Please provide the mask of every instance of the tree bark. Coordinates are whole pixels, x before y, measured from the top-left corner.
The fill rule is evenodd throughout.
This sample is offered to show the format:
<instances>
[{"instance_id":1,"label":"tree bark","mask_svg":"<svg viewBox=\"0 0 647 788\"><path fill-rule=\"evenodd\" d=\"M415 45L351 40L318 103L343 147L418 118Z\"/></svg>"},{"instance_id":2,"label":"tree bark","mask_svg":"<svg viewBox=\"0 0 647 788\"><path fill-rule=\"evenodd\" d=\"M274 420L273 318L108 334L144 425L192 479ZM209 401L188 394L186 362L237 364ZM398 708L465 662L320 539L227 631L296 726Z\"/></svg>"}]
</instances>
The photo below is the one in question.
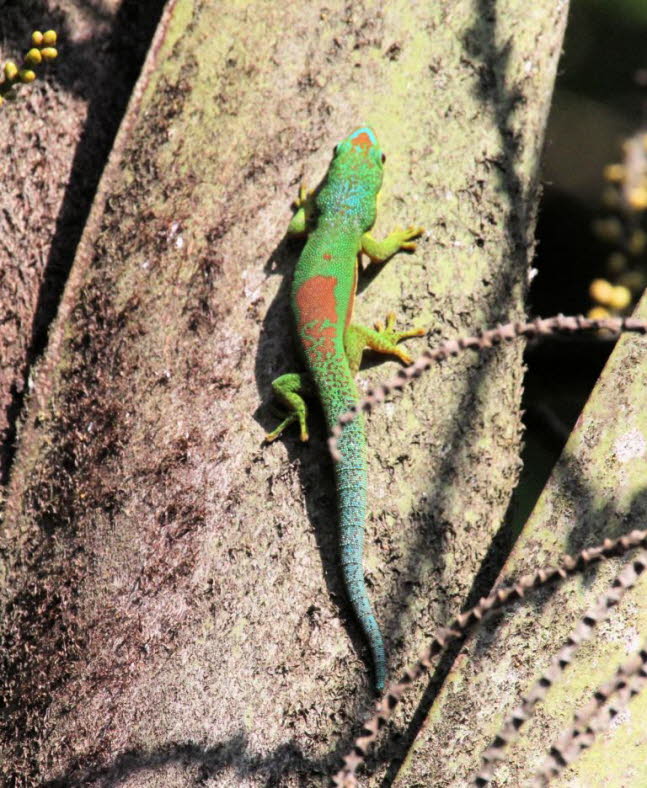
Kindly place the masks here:
<instances>
[{"instance_id":1,"label":"tree bark","mask_svg":"<svg viewBox=\"0 0 647 788\"><path fill-rule=\"evenodd\" d=\"M319 783L356 731L355 722L371 704L369 656L346 604L338 568L334 492L321 415L313 408L311 441L303 446L295 433L267 448L262 435L277 422L267 406L271 379L296 367L286 292L299 249L284 239L290 204L302 179L313 185L324 174L332 145L364 121L373 125L388 157L376 235L386 234L394 224L423 224L430 232L413 257L399 256L378 272L356 303L357 322L371 323L393 308L406 323L429 326L431 342L521 316L532 249L540 151L566 12L566 4L538 3L531 17L515 3L452 1L431 5L332 2L320 7L266 3L227 4L179 0L168 5L99 188L29 406L8 494L2 540L5 553L2 692L7 708L3 731L4 773L22 784L98 785L118 779L129 785L303 785ZM429 633L479 591L477 573L507 508L518 473L522 347L518 344L478 357L458 358L433 371L368 420L370 501L365 560L370 591L387 643L392 677L419 651ZM391 361L361 374L361 386L387 377L396 367Z\"/></svg>"}]
</instances>

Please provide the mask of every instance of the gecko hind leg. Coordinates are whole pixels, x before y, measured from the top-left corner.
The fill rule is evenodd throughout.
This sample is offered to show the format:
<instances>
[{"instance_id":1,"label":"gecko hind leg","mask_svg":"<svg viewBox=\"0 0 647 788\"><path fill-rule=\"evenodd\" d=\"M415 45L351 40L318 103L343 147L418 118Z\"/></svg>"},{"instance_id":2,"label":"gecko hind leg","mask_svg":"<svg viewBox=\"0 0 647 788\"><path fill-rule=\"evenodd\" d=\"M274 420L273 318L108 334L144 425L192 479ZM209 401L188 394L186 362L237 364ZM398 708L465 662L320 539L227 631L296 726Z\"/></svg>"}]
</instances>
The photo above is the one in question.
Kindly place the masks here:
<instances>
[{"instance_id":1,"label":"gecko hind leg","mask_svg":"<svg viewBox=\"0 0 647 788\"><path fill-rule=\"evenodd\" d=\"M346 353L352 373L356 374L359 369L363 352L366 347L381 353L395 355L406 364L412 363L412 358L398 343L407 338L425 335L425 328L416 328L397 332L394 328L396 320L395 313L391 312L387 316L386 325L376 321L374 330L360 325L351 324L345 332L345 347Z\"/></svg>"},{"instance_id":2,"label":"gecko hind leg","mask_svg":"<svg viewBox=\"0 0 647 788\"><path fill-rule=\"evenodd\" d=\"M307 441L309 437L306 424L307 418L307 406L301 394L310 392L310 388L307 377L298 373L288 373L276 378L272 383L272 389L277 399L288 408L288 415L274 430L265 436L265 441L270 442L276 439L291 423L298 421L300 428L300 436L302 441Z\"/></svg>"}]
</instances>

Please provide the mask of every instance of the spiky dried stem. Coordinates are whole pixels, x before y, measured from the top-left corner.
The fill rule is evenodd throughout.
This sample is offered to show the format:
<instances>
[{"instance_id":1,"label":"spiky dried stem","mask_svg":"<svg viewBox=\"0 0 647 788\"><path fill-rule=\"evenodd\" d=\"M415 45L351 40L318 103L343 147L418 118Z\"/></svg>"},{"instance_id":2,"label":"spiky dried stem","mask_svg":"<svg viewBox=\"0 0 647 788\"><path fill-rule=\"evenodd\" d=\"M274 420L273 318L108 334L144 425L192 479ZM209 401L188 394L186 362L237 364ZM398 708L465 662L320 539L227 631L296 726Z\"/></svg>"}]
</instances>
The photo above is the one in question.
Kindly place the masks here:
<instances>
[{"instance_id":1,"label":"spiky dried stem","mask_svg":"<svg viewBox=\"0 0 647 788\"><path fill-rule=\"evenodd\" d=\"M559 775L564 768L575 760L583 750L591 746L596 736L608 728L611 723L628 703L630 699L642 691L647 683L647 640L640 650L619 666L613 678L596 689L590 701L574 715L573 725L562 733L551 747L548 756L538 771L532 784L534 788L547 785L551 779Z\"/></svg>"}]
</instances>

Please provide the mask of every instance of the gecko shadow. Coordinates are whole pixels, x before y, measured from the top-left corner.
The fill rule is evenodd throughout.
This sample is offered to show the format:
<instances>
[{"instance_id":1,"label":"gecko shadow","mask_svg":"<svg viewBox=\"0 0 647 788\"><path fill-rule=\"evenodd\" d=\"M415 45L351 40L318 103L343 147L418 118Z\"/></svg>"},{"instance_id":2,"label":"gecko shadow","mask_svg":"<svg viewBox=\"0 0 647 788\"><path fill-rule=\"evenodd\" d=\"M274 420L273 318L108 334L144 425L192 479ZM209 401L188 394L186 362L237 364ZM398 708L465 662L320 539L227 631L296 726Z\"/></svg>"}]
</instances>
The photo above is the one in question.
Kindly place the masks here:
<instances>
[{"instance_id":1,"label":"gecko shadow","mask_svg":"<svg viewBox=\"0 0 647 788\"><path fill-rule=\"evenodd\" d=\"M117 785L141 772L154 770L160 773L165 767L180 766L184 769L184 776L193 771L195 775L193 781L196 786L203 785L205 781L216 778L231 769L235 770L236 776L241 782L251 776L263 779L265 787L279 786L281 777L289 774L322 773L322 765L305 758L296 744L289 742L282 745L268 755L256 756L248 752L248 741L245 734L241 733L215 745L204 747L192 742L167 742L151 750L129 749L120 754L108 765L87 768L74 766L63 775L42 783L42 788L79 788L91 785L104 788ZM284 769L288 762L291 768Z\"/></svg>"}]
</instances>

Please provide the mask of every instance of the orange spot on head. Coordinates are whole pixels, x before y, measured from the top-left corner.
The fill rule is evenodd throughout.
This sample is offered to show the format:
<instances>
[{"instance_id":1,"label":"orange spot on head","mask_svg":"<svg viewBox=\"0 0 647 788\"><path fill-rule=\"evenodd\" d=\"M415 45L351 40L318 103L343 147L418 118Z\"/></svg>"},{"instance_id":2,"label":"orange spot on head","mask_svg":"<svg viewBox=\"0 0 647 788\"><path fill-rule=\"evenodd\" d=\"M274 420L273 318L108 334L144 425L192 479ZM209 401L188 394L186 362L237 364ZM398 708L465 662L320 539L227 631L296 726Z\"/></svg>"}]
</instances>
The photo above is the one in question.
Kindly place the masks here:
<instances>
[{"instance_id":1,"label":"orange spot on head","mask_svg":"<svg viewBox=\"0 0 647 788\"><path fill-rule=\"evenodd\" d=\"M353 138L353 144L359 147L365 151L368 151L373 145L373 141L367 132L362 132L362 133Z\"/></svg>"},{"instance_id":2,"label":"orange spot on head","mask_svg":"<svg viewBox=\"0 0 647 788\"><path fill-rule=\"evenodd\" d=\"M323 259L327 260L328 261L332 259L332 255L329 253L327 252L323 254Z\"/></svg>"},{"instance_id":3,"label":"orange spot on head","mask_svg":"<svg viewBox=\"0 0 647 788\"><path fill-rule=\"evenodd\" d=\"M334 341L337 335L337 312L334 292L337 284L337 278L330 276L315 276L305 281L299 288L295 295L295 299L298 311L298 329L308 354L312 358L320 358L324 355L335 355Z\"/></svg>"}]
</instances>

